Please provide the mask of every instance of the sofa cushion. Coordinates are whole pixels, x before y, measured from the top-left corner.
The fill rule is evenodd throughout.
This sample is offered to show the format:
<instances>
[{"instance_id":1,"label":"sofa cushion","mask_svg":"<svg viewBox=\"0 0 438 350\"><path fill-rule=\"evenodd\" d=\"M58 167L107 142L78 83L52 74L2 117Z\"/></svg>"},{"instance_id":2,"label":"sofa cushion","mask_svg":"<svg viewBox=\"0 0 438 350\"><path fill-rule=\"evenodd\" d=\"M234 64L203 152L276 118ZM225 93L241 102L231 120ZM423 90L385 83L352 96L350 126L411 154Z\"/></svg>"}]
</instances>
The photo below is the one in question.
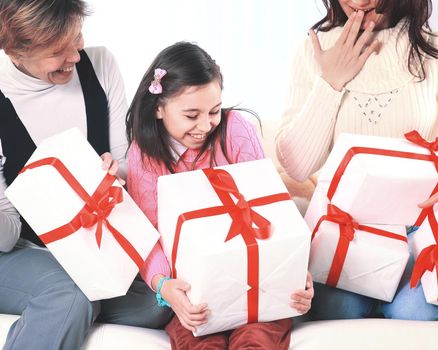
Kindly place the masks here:
<instances>
[{"instance_id":1,"label":"sofa cushion","mask_svg":"<svg viewBox=\"0 0 438 350\"><path fill-rule=\"evenodd\" d=\"M438 322L390 320L386 319L362 319L360 320L344 320L308 322L297 324L292 333L290 350L379 350L388 350L392 349L403 350L419 349L424 350L437 350L438 338ZM166 333L161 330L156 330L127 326L104 324L95 324L87 338L82 350L113 350L127 348L131 350L167 350L171 349ZM3 344L10 326L19 316L0 314L0 348Z\"/></svg>"}]
</instances>

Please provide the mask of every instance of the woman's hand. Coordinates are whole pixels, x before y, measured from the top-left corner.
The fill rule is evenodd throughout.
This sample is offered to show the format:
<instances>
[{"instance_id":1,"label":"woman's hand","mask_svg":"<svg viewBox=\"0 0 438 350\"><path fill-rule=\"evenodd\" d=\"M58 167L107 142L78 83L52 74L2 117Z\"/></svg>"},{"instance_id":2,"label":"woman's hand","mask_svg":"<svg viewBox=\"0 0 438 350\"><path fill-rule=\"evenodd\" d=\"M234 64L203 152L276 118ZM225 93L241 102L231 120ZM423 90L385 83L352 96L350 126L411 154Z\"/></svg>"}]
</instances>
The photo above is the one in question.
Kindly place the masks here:
<instances>
[{"instance_id":1,"label":"woman's hand","mask_svg":"<svg viewBox=\"0 0 438 350\"><path fill-rule=\"evenodd\" d=\"M421 208L425 208L433 206L434 204L438 202L438 192L437 192L428 199L427 200L417 205Z\"/></svg>"},{"instance_id":2,"label":"woman's hand","mask_svg":"<svg viewBox=\"0 0 438 350\"><path fill-rule=\"evenodd\" d=\"M375 23L372 21L360 35L359 33L364 16L364 11L353 12L347 21L340 36L333 47L326 50L322 50L318 37L314 31L310 29L309 33L314 51L314 55L321 72L321 77L337 91L341 91L347 83L353 79L362 69L369 56L379 48L379 43L376 39L367 48L366 45L370 39Z\"/></svg>"},{"instance_id":3,"label":"woman's hand","mask_svg":"<svg viewBox=\"0 0 438 350\"><path fill-rule=\"evenodd\" d=\"M187 297L186 292L190 289L190 285L185 281L178 279L171 279L163 282L160 292L164 300L168 302L183 326L190 331L195 331L195 327L206 323L209 312L207 305L208 304L192 305Z\"/></svg>"},{"instance_id":4,"label":"woman's hand","mask_svg":"<svg viewBox=\"0 0 438 350\"><path fill-rule=\"evenodd\" d=\"M103 160L102 167L103 169L108 171L109 174L115 176L118 170L119 164L117 160L113 160L112 157L111 153L107 152L101 155L102 162ZM125 182L122 178L118 177L117 178L118 180L123 187L125 183Z\"/></svg>"},{"instance_id":5,"label":"woman's hand","mask_svg":"<svg viewBox=\"0 0 438 350\"><path fill-rule=\"evenodd\" d=\"M312 276L309 271L307 274L306 286L306 290L297 290L291 294L291 299L290 306L295 309L301 314L305 314L310 310L311 306L311 302L314 295L313 282Z\"/></svg>"}]
</instances>

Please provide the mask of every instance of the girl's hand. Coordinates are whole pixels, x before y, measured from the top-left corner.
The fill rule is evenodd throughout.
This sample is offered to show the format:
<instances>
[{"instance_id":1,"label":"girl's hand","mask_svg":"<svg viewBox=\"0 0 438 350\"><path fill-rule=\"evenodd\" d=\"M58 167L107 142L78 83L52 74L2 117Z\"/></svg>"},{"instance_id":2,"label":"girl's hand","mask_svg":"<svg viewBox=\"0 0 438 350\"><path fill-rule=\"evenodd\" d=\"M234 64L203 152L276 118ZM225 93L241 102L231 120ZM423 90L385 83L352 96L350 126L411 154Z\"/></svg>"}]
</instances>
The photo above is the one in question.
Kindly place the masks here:
<instances>
[{"instance_id":1,"label":"girl's hand","mask_svg":"<svg viewBox=\"0 0 438 350\"><path fill-rule=\"evenodd\" d=\"M207 305L208 304L192 305L187 297L186 292L190 289L190 285L182 280L178 279L171 279L163 282L161 289L161 295L171 306L183 326L190 331L195 331L195 327L206 323L209 312Z\"/></svg>"},{"instance_id":2,"label":"girl's hand","mask_svg":"<svg viewBox=\"0 0 438 350\"><path fill-rule=\"evenodd\" d=\"M425 208L433 206L434 204L438 202L438 193L433 194L430 198L423 202L418 204L419 207L421 208Z\"/></svg>"},{"instance_id":3,"label":"girl's hand","mask_svg":"<svg viewBox=\"0 0 438 350\"><path fill-rule=\"evenodd\" d=\"M119 164L117 160L113 160L112 157L111 153L107 152L101 155L101 159L103 160L102 169L107 170L110 175L116 175L119 165ZM117 178L118 180L123 187L125 183L125 182L122 178L118 177Z\"/></svg>"},{"instance_id":4,"label":"girl's hand","mask_svg":"<svg viewBox=\"0 0 438 350\"><path fill-rule=\"evenodd\" d=\"M297 290L291 294L291 299L290 306L295 309L301 314L305 314L310 310L311 306L311 301L314 295L313 282L312 276L309 271L307 274L306 286L306 290Z\"/></svg>"},{"instance_id":5,"label":"girl's hand","mask_svg":"<svg viewBox=\"0 0 438 350\"><path fill-rule=\"evenodd\" d=\"M364 16L364 11L353 12L347 21L340 36L334 46L324 51L321 47L318 37L314 31L310 29L309 33L314 51L314 55L321 72L321 77L335 89L339 91L360 72L370 55L374 52L378 50L379 44L377 40L373 41L367 48L366 45L370 38L375 25L372 21L360 35L359 33Z\"/></svg>"}]
</instances>

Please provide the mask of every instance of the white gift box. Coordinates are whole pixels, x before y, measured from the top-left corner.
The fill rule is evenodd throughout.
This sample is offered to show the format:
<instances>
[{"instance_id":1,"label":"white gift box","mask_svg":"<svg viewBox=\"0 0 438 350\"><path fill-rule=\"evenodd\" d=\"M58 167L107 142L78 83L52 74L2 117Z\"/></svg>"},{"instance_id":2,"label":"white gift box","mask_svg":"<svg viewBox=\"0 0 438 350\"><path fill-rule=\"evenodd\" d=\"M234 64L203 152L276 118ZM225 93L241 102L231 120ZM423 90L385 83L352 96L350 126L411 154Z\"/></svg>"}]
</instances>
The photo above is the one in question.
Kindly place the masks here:
<instances>
[{"instance_id":1,"label":"white gift box","mask_svg":"<svg viewBox=\"0 0 438 350\"><path fill-rule=\"evenodd\" d=\"M428 219L426 219L418 229L418 230L411 235L410 243L413 250L414 255L416 259L422 250L432 245L437 245L438 243L434 236ZM438 305L438 285L436 268L434 268L433 271L425 271L421 278L421 283L425 297L427 302L431 304Z\"/></svg>"},{"instance_id":2,"label":"white gift box","mask_svg":"<svg viewBox=\"0 0 438 350\"><path fill-rule=\"evenodd\" d=\"M187 281L191 286L188 296L192 304L207 303L211 312L207 324L197 327L195 336L208 334L235 328L247 323L248 317L247 291L251 288L247 282L247 248L241 235L224 242L232 221L229 214L223 214L189 220L183 224L179 241L176 263L177 277ZM272 236L265 240L257 240L259 261L259 286L258 321L269 321L298 315L297 311L289 306L291 292L305 288L310 240L309 229L292 201L289 199L261 206L251 208L271 222ZM158 222L162 245L167 257L171 261L177 220L180 215L189 211L223 205L203 171L198 170L159 177L158 183ZM218 167L227 171L233 178L239 191L248 200L279 193L288 193L271 160L265 159L250 162Z\"/></svg>"},{"instance_id":3,"label":"white gift box","mask_svg":"<svg viewBox=\"0 0 438 350\"><path fill-rule=\"evenodd\" d=\"M370 154L358 154L353 156L346 169L332 198L331 202L354 217L358 222L372 224L413 225L422 210L416 205L427 199L432 192L438 181L438 175L434 165L431 161ZM329 156L318 177L318 183L324 184L328 188L339 165L346 154L353 147L369 147L379 149L413 153L423 155L431 154L427 149L404 139L389 138L351 134L340 134Z\"/></svg>"},{"instance_id":4,"label":"white gift box","mask_svg":"<svg viewBox=\"0 0 438 350\"><path fill-rule=\"evenodd\" d=\"M370 297L386 301L392 301L409 257L407 242L382 236L356 229L353 240L349 244L344 264L336 287ZM315 282L326 283L338 243L340 235L340 229L338 223L323 220L311 243L309 263L309 269ZM327 207L328 201L326 196L327 190L323 185L318 184L305 216L305 220L313 232L321 217L327 214ZM404 226L398 225L365 225L390 232L406 238L406 230Z\"/></svg>"},{"instance_id":5,"label":"white gift box","mask_svg":"<svg viewBox=\"0 0 438 350\"><path fill-rule=\"evenodd\" d=\"M139 270L138 266L128 255L108 229L104 222L102 226L103 231L100 249L96 241L96 224L88 228L82 227L66 237L47 244L47 247L90 301L115 297L126 294ZM84 202L53 166L43 166L21 172L4 193L38 235L43 234L67 224L84 208ZM78 129L73 128L42 141L27 163L28 164L47 157L54 157L59 159L79 182L88 194L92 195L107 173L102 168L102 160ZM159 238L159 234L121 185L116 180L112 185L123 189L123 201L116 205L107 218L108 222L130 242L141 258L144 261Z\"/></svg>"}]
</instances>

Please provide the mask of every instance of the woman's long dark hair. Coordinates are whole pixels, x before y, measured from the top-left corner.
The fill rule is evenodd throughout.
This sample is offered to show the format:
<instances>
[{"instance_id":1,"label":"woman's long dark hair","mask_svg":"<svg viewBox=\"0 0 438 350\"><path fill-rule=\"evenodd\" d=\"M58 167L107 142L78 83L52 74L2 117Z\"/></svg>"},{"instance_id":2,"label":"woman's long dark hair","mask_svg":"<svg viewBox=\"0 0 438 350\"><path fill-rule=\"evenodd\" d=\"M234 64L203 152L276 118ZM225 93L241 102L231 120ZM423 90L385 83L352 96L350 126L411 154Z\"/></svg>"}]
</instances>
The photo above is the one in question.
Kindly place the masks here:
<instances>
[{"instance_id":1,"label":"woman's long dark hair","mask_svg":"<svg viewBox=\"0 0 438 350\"><path fill-rule=\"evenodd\" d=\"M175 160L172 151L169 135L161 119L156 118L157 107L165 104L167 99L180 93L185 88L191 86L201 86L216 81L223 87L223 79L219 67L206 51L194 44L187 42L178 42L160 52L144 75L128 111L126 119L127 135L129 144L134 142L139 146L143 159L150 158L163 163L170 172L174 173ZM215 153L215 145L218 140L222 151L228 162L231 163L226 148L226 130L228 113L235 108L221 108L221 120L217 127L208 136L200 151L192 165L192 169L202 155L210 150L210 166L216 166ZM162 89L162 94L151 94L148 89L154 78L154 72L157 67L168 71L161 81Z\"/></svg>"},{"instance_id":2,"label":"woman's long dark hair","mask_svg":"<svg viewBox=\"0 0 438 350\"><path fill-rule=\"evenodd\" d=\"M432 12L432 5L431 0L379 0L376 9L376 13L384 13L389 15L389 19L390 27L394 27L401 19L405 18L406 22L402 29L407 31L409 36L410 46L408 60L408 65L410 73L421 80L425 80L425 71L422 58L424 56L438 58L438 48L433 46L427 39L427 35L433 35L428 22ZM340 5L338 0L322 0L327 11L325 16L311 28L321 31L328 31L335 27L344 25L348 18Z\"/></svg>"}]
</instances>

